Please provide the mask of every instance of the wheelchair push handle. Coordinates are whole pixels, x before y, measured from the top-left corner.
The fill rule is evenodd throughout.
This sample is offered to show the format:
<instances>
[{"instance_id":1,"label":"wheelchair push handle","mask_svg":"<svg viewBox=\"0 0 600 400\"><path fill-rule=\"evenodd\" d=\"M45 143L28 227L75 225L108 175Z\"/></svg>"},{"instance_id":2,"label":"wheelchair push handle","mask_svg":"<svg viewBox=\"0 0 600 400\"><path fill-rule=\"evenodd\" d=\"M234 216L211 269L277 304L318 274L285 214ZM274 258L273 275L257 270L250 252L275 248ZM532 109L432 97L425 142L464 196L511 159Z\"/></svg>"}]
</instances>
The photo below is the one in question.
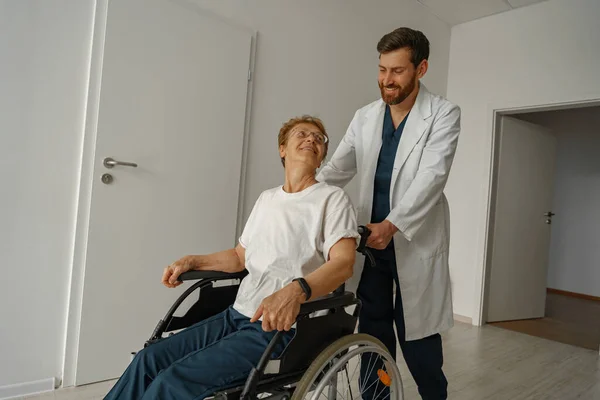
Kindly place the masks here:
<instances>
[{"instance_id":1,"label":"wheelchair push handle","mask_svg":"<svg viewBox=\"0 0 600 400\"><path fill-rule=\"evenodd\" d=\"M366 246L368 238L371 233L371 230L365 226L362 225L358 227L358 231L361 237L359 245L357 249L358 252L364 255L368 258L371 267L375 267L375 260L370 250Z\"/></svg>"},{"instance_id":2,"label":"wheelchair push handle","mask_svg":"<svg viewBox=\"0 0 600 400\"><path fill-rule=\"evenodd\" d=\"M362 253L366 248L366 245L368 237L371 233L371 231L365 226L362 225L358 227L358 233L359 233L361 237L359 245L357 249L357 251Z\"/></svg>"}]
</instances>

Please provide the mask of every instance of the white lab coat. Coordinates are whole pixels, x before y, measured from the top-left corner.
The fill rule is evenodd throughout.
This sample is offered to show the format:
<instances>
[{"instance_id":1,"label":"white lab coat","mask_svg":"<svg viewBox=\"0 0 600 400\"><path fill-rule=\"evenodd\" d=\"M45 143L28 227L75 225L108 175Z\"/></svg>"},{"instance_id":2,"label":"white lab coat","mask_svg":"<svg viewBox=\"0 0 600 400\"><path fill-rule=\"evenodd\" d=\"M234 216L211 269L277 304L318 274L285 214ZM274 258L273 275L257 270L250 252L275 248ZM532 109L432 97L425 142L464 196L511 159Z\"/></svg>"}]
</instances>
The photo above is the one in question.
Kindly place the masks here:
<instances>
[{"instance_id":1,"label":"white lab coat","mask_svg":"<svg viewBox=\"0 0 600 400\"><path fill-rule=\"evenodd\" d=\"M446 330L453 326L453 313L448 261L449 241L449 209L447 199L443 192L454 156L460 129L460 108L441 97L430 92L421 83L418 96L406 122L398 147L393 168L390 195L391 211L388 218L399 230L394 237L398 274L405 320L406 340L415 340ZM380 99L363 107L356 112L343 139L329 161L318 174L317 179L343 188L356 174L360 182L359 197L357 206L358 222L362 226L370 223L374 185L374 180L381 143L385 103ZM347 284L349 290L356 291L365 260L361 256L357 258L353 276Z\"/></svg>"}]
</instances>

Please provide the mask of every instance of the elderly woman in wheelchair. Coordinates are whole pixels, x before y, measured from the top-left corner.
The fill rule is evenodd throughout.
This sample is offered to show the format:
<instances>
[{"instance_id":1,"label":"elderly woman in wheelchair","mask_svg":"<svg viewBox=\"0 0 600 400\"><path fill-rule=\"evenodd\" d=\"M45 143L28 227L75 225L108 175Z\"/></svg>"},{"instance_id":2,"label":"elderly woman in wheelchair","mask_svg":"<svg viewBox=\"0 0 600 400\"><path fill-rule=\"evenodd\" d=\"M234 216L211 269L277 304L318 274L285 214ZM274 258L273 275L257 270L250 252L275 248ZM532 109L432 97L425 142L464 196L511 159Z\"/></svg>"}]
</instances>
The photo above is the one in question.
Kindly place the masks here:
<instances>
[{"instance_id":1,"label":"elderly woman in wheelchair","mask_svg":"<svg viewBox=\"0 0 600 400\"><path fill-rule=\"evenodd\" d=\"M292 119L283 125L278 136L279 151L285 174L285 185L264 191L257 200L235 248L211 254L186 256L166 267L162 279L164 286L175 288L187 280L197 281L182 295L159 323L144 349L137 354L105 399L203 399L209 397L254 399L268 397L282 399L326 395L330 399L348 395L352 398L402 398L402 385L397 366L381 342L365 334L354 334L361 302L351 293L344 291L344 282L352 276L356 251L365 252L367 230L363 227L358 228L352 203L342 189L315 181L316 171L327 154L328 136L319 118L304 116ZM195 289L199 289L199 300L181 317L174 316L175 310ZM231 281L241 279L240 284L214 285L216 281Z\"/></svg>"}]
</instances>

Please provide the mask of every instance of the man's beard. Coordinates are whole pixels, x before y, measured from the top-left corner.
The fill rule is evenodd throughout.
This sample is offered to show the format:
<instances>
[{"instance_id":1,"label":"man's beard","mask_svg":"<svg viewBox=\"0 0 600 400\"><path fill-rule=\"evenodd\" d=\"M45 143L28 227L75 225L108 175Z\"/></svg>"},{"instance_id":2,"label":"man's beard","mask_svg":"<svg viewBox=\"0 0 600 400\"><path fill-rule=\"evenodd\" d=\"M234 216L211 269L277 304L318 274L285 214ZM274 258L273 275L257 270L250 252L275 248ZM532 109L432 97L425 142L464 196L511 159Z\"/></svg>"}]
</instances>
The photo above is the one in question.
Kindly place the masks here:
<instances>
[{"instance_id":1,"label":"man's beard","mask_svg":"<svg viewBox=\"0 0 600 400\"><path fill-rule=\"evenodd\" d=\"M393 85L385 87L379 82L379 86L382 98L385 103L389 105L396 105L402 103L412 92L415 88L416 85L415 80L411 80L409 85L403 88L399 86ZM391 88L400 89L397 95L385 92L385 88Z\"/></svg>"}]
</instances>

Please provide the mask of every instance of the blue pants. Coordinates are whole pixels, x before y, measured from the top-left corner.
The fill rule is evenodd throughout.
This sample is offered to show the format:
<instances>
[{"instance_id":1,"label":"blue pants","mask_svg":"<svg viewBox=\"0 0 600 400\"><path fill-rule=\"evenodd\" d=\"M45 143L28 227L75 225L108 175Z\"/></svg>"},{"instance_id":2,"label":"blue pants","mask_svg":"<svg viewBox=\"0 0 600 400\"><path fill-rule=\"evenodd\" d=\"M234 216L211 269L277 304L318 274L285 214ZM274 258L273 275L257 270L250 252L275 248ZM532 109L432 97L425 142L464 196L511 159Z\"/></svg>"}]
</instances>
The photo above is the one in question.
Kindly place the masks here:
<instances>
[{"instance_id":1,"label":"blue pants","mask_svg":"<svg viewBox=\"0 0 600 400\"><path fill-rule=\"evenodd\" d=\"M447 398L447 380L442 370L443 360L442 343L441 336L437 334L422 339L411 341L405 341L405 325L393 243L386 250L371 250L375 258L376 263L375 267L365 264L357 292L357 295L362 302L362 308L359 317L359 331L374 336L384 343L392 356L396 359L396 342L393 326L395 322L399 343L406 363L418 387L419 392L423 400L438 400ZM366 383L367 393L363 399L384 398L387 392L381 384L377 385L377 367L373 368L367 359L361 363L361 381ZM396 287L396 297L394 306L393 293L393 285L395 281Z\"/></svg>"},{"instance_id":2,"label":"blue pants","mask_svg":"<svg viewBox=\"0 0 600 400\"><path fill-rule=\"evenodd\" d=\"M243 384L252 368L256 366L275 332L263 332L260 322L250 323L248 318L231 307L221 313L198 323L186 329L149 346L137 354L121 377L105 398L109 399L155 399L168 400L203 399L224 388ZM272 357L278 357L294 335L294 329L283 334L282 339L275 348Z\"/></svg>"}]
</instances>

